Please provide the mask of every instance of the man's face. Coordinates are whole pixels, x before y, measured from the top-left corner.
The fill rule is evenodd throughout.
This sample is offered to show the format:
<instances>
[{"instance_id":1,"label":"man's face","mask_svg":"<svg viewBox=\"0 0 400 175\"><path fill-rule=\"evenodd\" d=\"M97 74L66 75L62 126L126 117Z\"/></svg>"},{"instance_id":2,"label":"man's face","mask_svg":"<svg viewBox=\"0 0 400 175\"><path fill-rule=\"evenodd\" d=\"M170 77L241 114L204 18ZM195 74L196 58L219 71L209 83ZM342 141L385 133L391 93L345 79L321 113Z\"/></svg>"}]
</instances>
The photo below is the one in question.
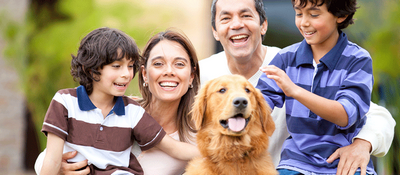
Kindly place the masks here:
<instances>
[{"instance_id":1,"label":"man's face","mask_svg":"<svg viewBox=\"0 0 400 175\"><path fill-rule=\"evenodd\" d=\"M220 41L228 57L232 57L237 60L244 58L251 58L255 51L259 50L261 51L262 44L262 40L261 35L265 35L267 28L267 20L260 25L260 18L258 13L255 8L255 4L254 0L219 0L216 4L215 29L213 29L213 33L216 40Z\"/></svg>"}]
</instances>

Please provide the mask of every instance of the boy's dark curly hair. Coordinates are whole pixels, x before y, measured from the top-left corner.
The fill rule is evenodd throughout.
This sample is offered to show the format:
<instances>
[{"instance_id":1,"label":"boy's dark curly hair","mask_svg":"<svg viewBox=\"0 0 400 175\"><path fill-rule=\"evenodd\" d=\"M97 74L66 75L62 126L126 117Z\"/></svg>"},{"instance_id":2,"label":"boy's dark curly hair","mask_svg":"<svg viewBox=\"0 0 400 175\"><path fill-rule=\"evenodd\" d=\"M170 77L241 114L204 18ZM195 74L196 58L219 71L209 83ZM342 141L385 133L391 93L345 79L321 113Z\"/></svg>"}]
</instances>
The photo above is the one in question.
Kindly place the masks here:
<instances>
[{"instance_id":1,"label":"boy's dark curly hair","mask_svg":"<svg viewBox=\"0 0 400 175\"><path fill-rule=\"evenodd\" d=\"M117 60L120 60L124 58L134 62L134 66L133 70L134 76L139 69L140 54L139 50L136 44L132 38L120 30L106 27L102 27L104 28L99 28L92 31L82 39L76 56L72 55L71 68L71 74L75 80L85 87L89 96L93 90L93 81L99 81L100 71L104 66L109 64Z\"/></svg>"},{"instance_id":2,"label":"boy's dark curly hair","mask_svg":"<svg viewBox=\"0 0 400 175\"><path fill-rule=\"evenodd\" d=\"M326 6L329 12L335 16L340 18L341 17L345 17L347 14L347 17L343 22L338 24L338 30L344 29L345 28L354 23L353 15L355 14L357 7L358 9L356 0L292 0L292 3L294 6L297 1L300 1L300 6L303 7L307 6L307 3L311 3L314 6L321 6L326 3Z\"/></svg>"}]
</instances>

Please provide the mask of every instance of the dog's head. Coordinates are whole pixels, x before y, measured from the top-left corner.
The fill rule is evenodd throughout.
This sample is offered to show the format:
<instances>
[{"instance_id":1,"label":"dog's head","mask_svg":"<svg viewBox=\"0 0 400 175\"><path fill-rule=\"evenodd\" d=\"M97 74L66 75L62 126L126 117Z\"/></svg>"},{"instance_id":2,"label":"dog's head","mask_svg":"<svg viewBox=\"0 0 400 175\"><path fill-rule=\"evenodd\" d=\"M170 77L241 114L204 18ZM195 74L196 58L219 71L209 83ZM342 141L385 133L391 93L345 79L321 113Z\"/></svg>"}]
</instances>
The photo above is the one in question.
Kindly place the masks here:
<instances>
[{"instance_id":1,"label":"dog's head","mask_svg":"<svg viewBox=\"0 0 400 175\"><path fill-rule=\"evenodd\" d=\"M243 76L237 75L226 75L207 82L202 88L196 97L192 111L192 115L195 122L196 129L200 130L207 128L205 127L211 128L223 135L236 136L246 135L251 127L261 127L263 132L267 133L270 137L275 129L275 126L271 116L270 117L271 110L259 90L253 87Z\"/></svg>"}]
</instances>

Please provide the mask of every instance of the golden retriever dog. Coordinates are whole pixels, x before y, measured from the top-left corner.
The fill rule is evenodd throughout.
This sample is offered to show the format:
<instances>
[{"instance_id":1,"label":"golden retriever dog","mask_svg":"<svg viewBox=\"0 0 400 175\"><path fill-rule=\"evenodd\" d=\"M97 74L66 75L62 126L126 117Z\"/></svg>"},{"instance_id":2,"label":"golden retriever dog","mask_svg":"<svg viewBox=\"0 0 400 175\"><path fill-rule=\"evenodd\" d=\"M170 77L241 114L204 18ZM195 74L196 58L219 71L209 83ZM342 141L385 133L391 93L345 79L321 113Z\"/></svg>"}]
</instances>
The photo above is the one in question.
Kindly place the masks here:
<instances>
[{"instance_id":1,"label":"golden retriever dog","mask_svg":"<svg viewBox=\"0 0 400 175\"><path fill-rule=\"evenodd\" d=\"M269 138L275 129L274 123L270 114L271 110L259 90L253 87L243 76L237 75L226 75L210 81L202 88L196 98L192 111L192 115L195 122L196 129L198 129L197 138L197 144L202 156L194 159L190 161L186 169L186 175L267 175L278 174L274 167L268 151Z\"/></svg>"}]
</instances>

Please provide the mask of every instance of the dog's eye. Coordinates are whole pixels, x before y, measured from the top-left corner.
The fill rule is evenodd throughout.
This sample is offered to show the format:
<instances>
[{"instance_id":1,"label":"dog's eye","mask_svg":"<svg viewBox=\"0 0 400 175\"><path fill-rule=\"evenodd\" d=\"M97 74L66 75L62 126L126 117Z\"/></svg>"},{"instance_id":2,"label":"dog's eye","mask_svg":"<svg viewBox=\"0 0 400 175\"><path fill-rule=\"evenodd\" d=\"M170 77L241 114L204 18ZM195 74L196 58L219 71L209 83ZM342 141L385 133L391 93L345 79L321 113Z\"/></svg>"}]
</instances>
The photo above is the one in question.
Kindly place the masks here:
<instances>
[{"instance_id":1,"label":"dog's eye","mask_svg":"<svg viewBox=\"0 0 400 175\"><path fill-rule=\"evenodd\" d=\"M245 91L248 93L250 93L250 90L247 88L245 88Z\"/></svg>"},{"instance_id":2,"label":"dog's eye","mask_svg":"<svg viewBox=\"0 0 400 175\"><path fill-rule=\"evenodd\" d=\"M225 93L226 92L226 88L222 88L217 92L221 93Z\"/></svg>"}]
</instances>

